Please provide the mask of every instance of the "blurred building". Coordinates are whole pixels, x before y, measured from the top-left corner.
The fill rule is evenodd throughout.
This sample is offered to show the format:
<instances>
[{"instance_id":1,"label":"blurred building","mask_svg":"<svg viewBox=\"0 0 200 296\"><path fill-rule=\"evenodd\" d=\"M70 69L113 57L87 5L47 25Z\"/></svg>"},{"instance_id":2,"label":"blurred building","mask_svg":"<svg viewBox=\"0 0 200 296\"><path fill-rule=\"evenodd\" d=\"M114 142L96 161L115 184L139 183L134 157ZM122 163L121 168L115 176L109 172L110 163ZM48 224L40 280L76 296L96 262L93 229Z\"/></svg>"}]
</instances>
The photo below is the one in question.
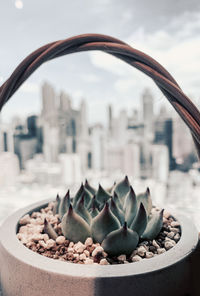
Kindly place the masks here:
<instances>
[{"instance_id":1,"label":"blurred building","mask_svg":"<svg viewBox=\"0 0 200 296\"><path fill-rule=\"evenodd\" d=\"M19 161L17 157L14 153L10 152L1 152L0 155L0 169L1 167L0 174L0 187L8 186L12 186L15 185L16 182L20 172L19 165Z\"/></svg>"},{"instance_id":2,"label":"blurred building","mask_svg":"<svg viewBox=\"0 0 200 296\"><path fill-rule=\"evenodd\" d=\"M59 95L56 94L52 86L48 83L44 83L42 87L42 111L40 121L41 126L43 133L43 149L45 160L48 162L58 162L59 154L62 153L76 153L80 156L82 169L83 173L88 167L88 159L90 151L89 142L89 138L87 118L87 107L85 101L81 101L81 105L79 110L72 109L71 98L62 91Z\"/></svg>"}]
</instances>

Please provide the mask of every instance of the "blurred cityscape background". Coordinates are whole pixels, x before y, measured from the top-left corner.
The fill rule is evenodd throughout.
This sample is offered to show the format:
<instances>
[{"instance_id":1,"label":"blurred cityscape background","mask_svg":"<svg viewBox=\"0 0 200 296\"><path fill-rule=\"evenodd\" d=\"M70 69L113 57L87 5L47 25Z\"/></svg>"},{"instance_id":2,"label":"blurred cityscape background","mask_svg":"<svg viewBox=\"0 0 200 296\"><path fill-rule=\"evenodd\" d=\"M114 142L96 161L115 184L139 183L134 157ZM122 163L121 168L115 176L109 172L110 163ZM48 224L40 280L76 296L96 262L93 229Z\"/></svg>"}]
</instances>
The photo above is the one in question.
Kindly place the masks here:
<instances>
[{"instance_id":1,"label":"blurred cityscape background","mask_svg":"<svg viewBox=\"0 0 200 296\"><path fill-rule=\"evenodd\" d=\"M19 88L17 92L5 106L0 115L0 222L16 209L40 200L55 197L58 192L62 197L69 187L73 195L79 185L87 179L97 187L99 182L106 187L128 174L136 193L143 192L149 185L154 204L176 212L182 212L192 218L200 230L200 169L191 135L188 129L152 81L140 72L115 58L102 52L95 51L87 53L77 53L44 64ZM0 86L6 80L18 64L32 51L47 43L85 33L99 33L113 36L150 55L160 63L172 74L184 91L199 108L200 104L200 0L165 1L127 0L83 0L70 1L62 0L36 0L32 1L18 0L0 1Z\"/></svg>"},{"instance_id":2,"label":"blurred cityscape background","mask_svg":"<svg viewBox=\"0 0 200 296\"><path fill-rule=\"evenodd\" d=\"M171 116L163 104L155 114L154 99L150 89L144 89L140 99L141 104L139 109L122 109L116 114L114 106L109 104L105 109L107 118L106 122L97 122L93 124L88 124L88 107L86 101L82 99L78 108L73 108L73 98L65 91L56 92L50 83L44 82L41 88L41 103L42 109L40 113L29 116L24 120L19 117L15 117L8 123L0 122L0 180L1 220L5 217L9 211L39 199L54 197L58 191L62 196L69 187L73 193L86 178L93 184L97 186L100 181L105 186L110 186L116 180L128 175L137 193L143 191L149 186L155 203L161 206L169 207L180 210L193 215L198 223L199 215L193 203L198 204L200 189L200 175L194 145L189 131L178 115Z\"/></svg>"}]
</instances>

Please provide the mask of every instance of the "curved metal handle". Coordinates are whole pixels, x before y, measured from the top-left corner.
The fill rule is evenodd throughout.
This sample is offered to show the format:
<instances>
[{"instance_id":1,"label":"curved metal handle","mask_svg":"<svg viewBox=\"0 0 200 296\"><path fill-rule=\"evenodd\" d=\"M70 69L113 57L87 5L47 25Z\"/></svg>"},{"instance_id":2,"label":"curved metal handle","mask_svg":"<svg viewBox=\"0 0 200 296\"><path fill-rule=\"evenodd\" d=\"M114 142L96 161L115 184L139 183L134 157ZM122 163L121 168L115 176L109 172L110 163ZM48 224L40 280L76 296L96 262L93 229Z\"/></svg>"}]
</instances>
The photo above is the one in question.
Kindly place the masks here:
<instances>
[{"instance_id":1,"label":"curved metal handle","mask_svg":"<svg viewBox=\"0 0 200 296\"><path fill-rule=\"evenodd\" d=\"M198 155L200 159L200 112L185 94L184 94L179 86L172 76L156 61L146 54L131 47L127 44L119 40L112 37L98 34L85 34L63 40L50 43L33 52L22 61L9 78L0 88L0 111L3 106L21 85L40 65L47 61L67 54L84 51L95 50L100 50L112 55L120 59L151 77L162 92L190 129L192 135L197 149Z\"/></svg>"}]
</instances>

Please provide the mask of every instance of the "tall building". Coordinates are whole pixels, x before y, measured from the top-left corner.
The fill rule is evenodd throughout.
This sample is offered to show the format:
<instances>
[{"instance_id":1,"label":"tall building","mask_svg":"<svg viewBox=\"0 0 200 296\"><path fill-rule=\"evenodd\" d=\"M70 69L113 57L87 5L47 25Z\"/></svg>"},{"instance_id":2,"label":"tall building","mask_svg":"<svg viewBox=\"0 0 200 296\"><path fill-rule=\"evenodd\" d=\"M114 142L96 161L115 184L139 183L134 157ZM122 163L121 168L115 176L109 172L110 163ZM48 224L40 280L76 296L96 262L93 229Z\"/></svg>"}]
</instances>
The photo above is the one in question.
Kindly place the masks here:
<instances>
[{"instance_id":1,"label":"tall building","mask_svg":"<svg viewBox=\"0 0 200 296\"><path fill-rule=\"evenodd\" d=\"M146 89L142 95L142 117L144 125L144 135L147 140L151 141L153 140L154 130L154 100L152 95L149 89Z\"/></svg>"},{"instance_id":2,"label":"tall building","mask_svg":"<svg viewBox=\"0 0 200 296\"><path fill-rule=\"evenodd\" d=\"M17 178L19 174L19 161L17 157L14 153L10 152L1 152L0 155L0 169L1 167L0 174L0 187L7 186L14 186L17 180Z\"/></svg>"},{"instance_id":3,"label":"tall building","mask_svg":"<svg viewBox=\"0 0 200 296\"><path fill-rule=\"evenodd\" d=\"M170 170L176 169L175 168L175 161L173 155L173 122L172 118L163 117L159 116L156 120L154 126L155 132L154 143L156 144L160 144L165 145L168 147L169 159L169 164Z\"/></svg>"},{"instance_id":4,"label":"tall building","mask_svg":"<svg viewBox=\"0 0 200 296\"><path fill-rule=\"evenodd\" d=\"M152 145L151 149L152 151L152 178L160 182L166 183L168 182L169 172L169 156L168 149L166 145Z\"/></svg>"},{"instance_id":5,"label":"tall building","mask_svg":"<svg viewBox=\"0 0 200 296\"><path fill-rule=\"evenodd\" d=\"M139 145L133 142L129 142L124 146L123 153L123 159L124 157L123 164L123 171L124 175L127 175L136 179L140 178L141 173L140 168L140 149Z\"/></svg>"},{"instance_id":6,"label":"tall building","mask_svg":"<svg viewBox=\"0 0 200 296\"><path fill-rule=\"evenodd\" d=\"M104 129L102 125L100 124L95 124L91 129L90 137L91 139L91 168L97 171L100 171L105 169L105 159L106 139L106 134Z\"/></svg>"},{"instance_id":7,"label":"tall building","mask_svg":"<svg viewBox=\"0 0 200 296\"><path fill-rule=\"evenodd\" d=\"M87 115L87 108L86 104L84 100L81 102L80 109L76 110L72 107L71 100L70 96L62 91L59 95L55 93L51 85L44 83L42 90L42 100L43 106L41 116L41 125L43 132L43 149L46 161L51 162L57 162L60 153L78 153L81 159L82 169L86 170L88 166L89 140L88 130Z\"/></svg>"}]
</instances>

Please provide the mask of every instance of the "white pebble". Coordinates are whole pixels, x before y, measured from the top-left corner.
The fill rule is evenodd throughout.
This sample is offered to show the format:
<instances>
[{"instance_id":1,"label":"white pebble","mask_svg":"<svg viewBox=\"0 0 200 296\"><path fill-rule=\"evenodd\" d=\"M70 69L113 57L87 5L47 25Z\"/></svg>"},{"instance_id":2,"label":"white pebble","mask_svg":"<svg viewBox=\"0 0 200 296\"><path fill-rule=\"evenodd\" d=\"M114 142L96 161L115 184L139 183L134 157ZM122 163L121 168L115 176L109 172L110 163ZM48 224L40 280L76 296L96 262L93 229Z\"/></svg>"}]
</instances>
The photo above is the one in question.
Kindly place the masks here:
<instances>
[{"instance_id":1,"label":"white pebble","mask_svg":"<svg viewBox=\"0 0 200 296\"><path fill-rule=\"evenodd\" d=\"M102 253L104 250L101 246L97 246L93 251L92 253L92 257L95 257L98 253Z\"/></svg>"},{"instance_id":2,"label":"white pebble","mask_svg":"<svg viewBox=\"0 0 200 296\"><path fill-rule=\"evenodd\" d=\"M84 262L86 264L93 264L95 262L91 259L87 258Z\"/></svg>"},{"instance_id":3,"label":"white pebble","mask_svg":"<svg viewBox=\"0 0 200 296\"><path fill-rule=\"evenodd\" d=\"M174 240L177 242L180 238L180 234L178 233L174 236Z\"/></svg>"},{"instance_id":4,"label":"white pebble","mask_svg":"<svg viewBox=\"0 0 200 296\"><path fill-rule=\"evenodd\" d=\"M165 248L159 248L158 250L157 248L157 253L160 254L164 253L165 252L166 252Z\"/></svg>"},{"instance_id":5,"label":"white pebble","mask_svg":"<svg viewBox=\"0 0 200 296\"><path fill-rule=\"evenodd\" d=\"M121 256L120 254L117 258L118 260L123 262L126 261L126 255L122 254Z\"/></svg>"},{"instance_id":6,"label":"white pebble","mask_svg":"<svg viewBox=\"0 0 200 296\"><path fill-rule=\"evenodd\" d=\"M154 239L152 243L152 244L156 249L160 248L160 247L156 241Z\"/></svg>"},{"instance_id":7,"label":"white pebble","mask_svg":"<svg viewBox=\"0 0 200 296\"><path fill-rule=\"evenodd\" d=\"M46 234L43 234L43 239L45 242L50 239L49 238L48 234L44 233Z\"/></svg>"},{"instance_id":8,"label":"white pebble","mask_svg":"<svg viewBox=\"0 0 200 296\"><path fill-rule=\"evenodd\" d=\"M73 248L74 246L74 242L70 242L69 244L69 248Z\"/></svg>"},{"instance_id":9,"label":"white pebble","mask_svg":"<svg viewBox=\"0 0 200 296\"><path fill-rule=\"evenodd\" d=\"M133 261L131 262L137 262L142 260L142 258L138 255L134 255L136 256L133 256L131 260Z\"/></svg>"},{"instance_id":10,"label":"white pebble","mask_svg":"<svg viewBox=\"0 0 200 296\"><path fill-rule=\"evenodd\" d=\"M171 231L171 232L168 233L167 236L168 237L171 239L173 239L173 238L175 234L175 233Z\"/></svg>"},{"instance_id":11,"label":"white pebble","mask_svg":"<svg viewBox=\"0 0 200 296\"><path fill-rule=\"evenodd\" d=\"M164 244L166 250L168 250L175 246L177 244L173 241L166 241Z\"/></svg>"},{"instance_id":12,"label":"white pebble","mask_svg":"<svg viewBox=\"0 0 200 296\"><path fill-rule=\"evenodd\" d=\"M88 258L90 256L90 252L88 250L84 250L83 254L84 253Z\"/></svg>"},{"instance_id":13,"label":"white pebble","mask_svg":"<svg viewBox=\"0 0 200 296\"><path fill-rule=\"evenodd\" d=\"M172 221L171 224L172 227L179 227L180 225L181 224L177 221Z\"/></svg>"},{"instance_id":14,"label":"white pebble","mask_svg":"<svg viewBox=\"0 0 200 296\"><path fill-rule=\"evenodd\" d=\"M154 255L152 252L146 252L146 253L145 257L147 258L151 258L155 256Z\"/></svg>"},{"instance_id":15,"label":"white pebble","mask_svg":"<svg viewBox=\"0 0 200 296\"><path fill-rule=\"evenodd\" d=\"M67 251L69 252L67 253L73 253L74 251L74 249L69 247L68 247Z\"/></svg>"},{"instance_id":16,"label":"white pebble","mask_svg":"<svg viewBox=\"0 0 200 296\"><path fill-rule=\"evenodd\" d=\"M60 245L64 243L65 241L65 237L63 236L58 236L56 239L56 243Z\"/></svg>"},{"instance_id":17,"label":"white pebble","mask_svg":"<svg viewBox=\"0 0 200 296\"><path fill-rule=\"evenodd\" d=\"M30 216L31 215L27 214L25 216L21 218L19 222L21 225L25 225L29 223L30 223L30 219L31 221Z\"/></svg>"},{"instance_id":18,"label":"white pebble","mask_svg":"<svg viewBox=\"0 0 200 296\"><path fill-rule=\"evenodd\" d=\"M55 246L56 243L55 242L53 239L49 239L46 243L47 247L47 249L49 249Z\"/></svg>"},{"instance_id":19,"label":"white pebble","mask_svg":"<svg viewBox=\"0 0 200 296\"><path fill-rule=\"evenodd\" d=\"M166 219L167 219L172 215L170 213L165 210L164 209L164 213L163 214Z\"/></svg>"},{"instance_id":20,"label":"white pebble","mask_svg":"<svg viewBox=\"0 0 200 296\"><path fill-rule=\"evenodd\" d=\"M105 252L106 251L102 252L103 257L107 257L109 255Z\"/></svg>"},{"instance_id":21,"label":"white pebble","mask_svg":"<svg viewBox=\"0 0 200 296\"><path fill-rule=\"evenodd\" d=\"M80 255L78 254L74 254L73 257L78 260L80 259Z\"/></svg>"},{"instance_id":22,"label":"white pebble","mask_svg":"<svg viewBox=\"0 0 200 296\"><path fill-rule=\"evenodd\" d=\"M43 239L43 235L41 234L36 234L32 236L32 241L35 241L36 242Z\"/></svg>"},{"instance_id":23,"label":"white pebble","mask_svg":"<svg viewBox=\"0 0 200 296\"><path fill-rule=\"evenodd\" d=\"M140 246L137 250L137 254L142 257L144 257L146 253L146 249L142 246Z\"/></svg>"},{"instance_id":24,"label":"white pebble","mask_svg":"<svg viewBox=\"0 0 200 296\"><path fill-rule=\"evenodd\" d=\"M87 258L85 253L81 253L83 254L80 254L79 259L82 260L86 260Z\"/></svg>"},{"instance_id":25,"label":"white pebble","mask_svg":"<svg viewBox=\"0 0 200 296\"><path fill-rule=\"evenodd\" d=\"M101 265L109 265L109 262L104 258L105 259L101 259L99 263Z\"/></svg>"},{"instance_id":26,"label":"white pebble","mask_svg":"<svg viewBox=\"0 0 200 296\"><path fill-rule=\"evenodd\" d=\"M170 231L175 232L173 233L177 233L180 232L179 228L171 227L170 226Z\"/></svg>"},{"instance_id":27,"label":"white pebble","mask_svg":"<svg viewBox=\"0 0 200 296\"><path fill-rule=\"evenodd\" d=\"M78 243L74 245L74 248L77 253L83 253L83 251L84 251L86 247L83 243L79 242Z\"/></svg>"},{"instance_id":28,"label":"white pebble","mask_svg":"<svg viewBox=\"0 0 200 296\"><path fill-rule=\"evenodd\" d=\"M88 246L92 246L93 242L93 239L90 237L88 237L85 242L86 243L84 243L86 247Z\"/></svg>"},{"instance_id":29,"label":"white pebble","mask_svg":"<svg viewBox=\"0 0 200 296\"><path fill-rule=\"evenodd\" d=\"M47 244L42 240L41 240L38 242L40 246L46 249L47 248Z\"/></svg>"}]
</instances>

